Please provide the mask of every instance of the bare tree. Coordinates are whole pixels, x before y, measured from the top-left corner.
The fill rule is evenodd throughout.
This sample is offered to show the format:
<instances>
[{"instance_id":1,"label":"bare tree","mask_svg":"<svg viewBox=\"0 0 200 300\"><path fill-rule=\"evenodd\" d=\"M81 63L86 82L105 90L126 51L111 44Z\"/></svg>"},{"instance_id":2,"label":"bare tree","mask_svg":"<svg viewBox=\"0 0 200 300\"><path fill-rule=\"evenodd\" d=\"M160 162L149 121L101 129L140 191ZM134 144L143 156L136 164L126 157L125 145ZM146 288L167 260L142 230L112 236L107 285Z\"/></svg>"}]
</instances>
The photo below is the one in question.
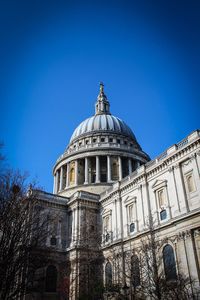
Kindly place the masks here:
<instances>
[{"instance_id":1,"label":"bare tree","mask_svg":"<svg viewBox=\"0 0 200 300\"><path fill-rule=\"evenodd\" d=\"M114 246L110 249L110 256L114 272L117 276L111 286L107 287L107 292L111 297L115 295L115 298L136 300L137 299L148 299L163 300L167 299L171 300L178 299L176 300L199 299L200 296L199 291L194 289L194 280L183 274L177 271L175 261L169 252L167 253L164 260L163 253L164 246L172 247L168 245L169 240L166 238L161 240L156 234L156 229L153 225L149 227L149 231L136 243L130 243L129 250L127 250L122 253L123 248ZM176 239L175 235L172 239ZM116 288L118 285L118 291Z\"/></svg>"},{"instance_id":2,"label":"bare tree","mask_svg":"<svg viewBox=\"0 0 200 300\"><path fill-rule=\"evenodd\" d=\"M35 270L45 264L45 251L44 251L47 234L48 213L47 214L37 198L37 192L28 191L26 183L27 176L12 170L1 168L0 173L0 297L2 300L6 299L22 299L25 294L32 291L34 286L34 276Z\"/></svg>"}]
</instances>

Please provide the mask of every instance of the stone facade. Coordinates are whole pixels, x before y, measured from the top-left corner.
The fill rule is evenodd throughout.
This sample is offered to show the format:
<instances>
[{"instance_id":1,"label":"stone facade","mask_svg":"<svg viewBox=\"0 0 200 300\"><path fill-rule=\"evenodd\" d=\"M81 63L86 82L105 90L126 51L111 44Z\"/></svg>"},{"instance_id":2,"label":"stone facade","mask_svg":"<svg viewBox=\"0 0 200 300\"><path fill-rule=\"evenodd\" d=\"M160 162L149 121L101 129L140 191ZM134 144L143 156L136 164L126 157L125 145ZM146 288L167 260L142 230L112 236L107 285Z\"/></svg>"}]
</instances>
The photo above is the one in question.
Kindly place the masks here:
<instances>
[{"instance_id":1,"label":"stone facade","mask_svg":"<svg viewBox=\"0 0 200 300\"><path fill-rule=\"evenodd\" d=\"M192 288L199 286L200 274L200 133L198 129L179 143L172 146L154 160L150 160L149 156L143 152L130 128L121 120L110 114L110 106L101 83L99 95L97 99L95 115L80 124L75 131L65 152L57 161L53 169L54 181L54 194L41 192L39 197L44 204L51 208L53 214L59 215L55 229L55 233L48 237L47 244L51 250L51 264L56 266L56 290L49 292L45 283L43 296L36 296L42 299L61 299L61 266L67 263L67 270L64 277L67 278L67 299L79 299L82 294L94 293L95 284L103 281L104 285L110 280L109 284L127 286L127 297L131 299L131 278L126 275L127 265L123 254L119 263L122 267L117 269L114 263L113 253L127 253L134 250L136 254L142 239L153 231L158 239L164 241L163 248L168 244L173 252L176 266L176 274L181 273L188 277L192 283ZM164 260L161 267L166 268ZM115 297L114 293L106 297ZM98 295L94 295L94 299L98 299ZM86 274L89 278L85 279Z\"/></svg>"}]
</instances>

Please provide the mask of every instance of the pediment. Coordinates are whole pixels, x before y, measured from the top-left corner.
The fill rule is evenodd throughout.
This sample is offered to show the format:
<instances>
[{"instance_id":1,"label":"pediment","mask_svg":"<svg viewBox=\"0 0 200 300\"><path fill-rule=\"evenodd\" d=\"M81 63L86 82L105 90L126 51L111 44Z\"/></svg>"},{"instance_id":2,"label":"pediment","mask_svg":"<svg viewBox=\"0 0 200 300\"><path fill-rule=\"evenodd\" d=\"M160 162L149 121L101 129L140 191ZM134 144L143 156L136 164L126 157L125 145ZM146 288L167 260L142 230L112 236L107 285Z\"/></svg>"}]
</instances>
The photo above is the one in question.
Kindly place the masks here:
<instances>
[{"instance_id":1,"label":"pediment","mask_svg":"<svg viewBox=\"0 0 200 300\"><path fill-rule=\"evenodd\" d=\"M135 197L131 195L129 196L128 196L124 199L124 203L128 203L134 200L135 200L136 197Z\"/></svg>"},{"instance_id":2,"label":"pediment","mask_svg":"<svg viewBox=\"0 0 200 300\"><path fill-rule=\"evenodd\" d=\"M112 213L112 210L110 209L103 209L101 213L103 215L107 215Z\"/></svg>"},{"instance_id":3,"label":"pediment","mask_svg":"<svg viewBox=\"0 0 200 300\"><path fill-rule=\"evenodd\" d=\"M167 184L167 180L158 180L160 179L156 180L152 186L153 189L156 189L160 187L168 185Z\"/></svg>"}]
</instances>

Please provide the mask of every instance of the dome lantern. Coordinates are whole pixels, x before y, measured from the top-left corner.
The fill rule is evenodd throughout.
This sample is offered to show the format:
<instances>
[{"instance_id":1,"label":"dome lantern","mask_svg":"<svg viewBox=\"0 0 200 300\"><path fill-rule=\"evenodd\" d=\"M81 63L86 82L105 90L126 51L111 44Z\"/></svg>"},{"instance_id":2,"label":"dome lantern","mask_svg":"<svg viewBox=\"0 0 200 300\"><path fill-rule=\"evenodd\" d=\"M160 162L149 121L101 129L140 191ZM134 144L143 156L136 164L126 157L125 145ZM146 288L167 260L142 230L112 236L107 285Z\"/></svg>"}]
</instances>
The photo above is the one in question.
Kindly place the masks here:
<instances>
[{"instance_id":1,"label":"dome lantern","mask_svg":"<svg viewBox=\"0 0 200 300\"><path fill-rule=\"evenodd\" d=\"M95 107L96 107L96 113L95 113L96 115L101 114L110 114L110 104L108 100L107 99L106 95L104 93L104 85L101 81L100 83L100 90Z\"/></svg>"}]
</instances>

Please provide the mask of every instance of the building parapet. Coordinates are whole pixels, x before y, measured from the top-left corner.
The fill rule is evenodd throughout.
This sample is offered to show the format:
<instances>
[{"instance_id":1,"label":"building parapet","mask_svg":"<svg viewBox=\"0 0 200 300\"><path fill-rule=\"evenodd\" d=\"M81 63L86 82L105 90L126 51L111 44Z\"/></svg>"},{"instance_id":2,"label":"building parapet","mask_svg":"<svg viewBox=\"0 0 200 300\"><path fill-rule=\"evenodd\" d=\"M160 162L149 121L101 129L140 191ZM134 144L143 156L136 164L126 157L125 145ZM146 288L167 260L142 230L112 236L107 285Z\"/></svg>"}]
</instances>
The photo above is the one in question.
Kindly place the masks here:
<instances>
[{"instance_id":1,"label":"building parapet","mask_svg":"<svg viewBox=\"0 0 200 300\"><path fill-rule=\"evenodd\" d=\"M189 134L186 138L185 138L176 144L173 145L154 159L141 166L132 173L131 175L124 178L120 181L119 181L100 195L101 199L106 198L107 195L116 190L126 185L132 180L138 178L136 177L143 174L153 167L155 168L156 166L171 156L178 152L182 149L187 146L191 143L200 138L200 130L198 129Z\"/></svg>"},{"instance_id":2,"label":"building parapet","mask_svg":"<svg viewBox=\"0 0 200 300\"><path fill-rule=\"evenodd\" d=\"M56 204L65 205L68 203L69 199L70 198L60 196L53 194L49 193L39 190L33 190L33 195L34 195L40 200Z\"/></svg>"},{"instance_id":3,"label":"building parapet","mask_svg":"<svg viewBox=\"0 0 200 300\"><path fill-rule=\"evenodd\" d=\"M96 194L91 193L84 191L78 191L74 193L70 198L70 200L73 200L78 198L80 199L93 201L97 202L99 200L100 196Z\"/></svg>"}]
</instances>

